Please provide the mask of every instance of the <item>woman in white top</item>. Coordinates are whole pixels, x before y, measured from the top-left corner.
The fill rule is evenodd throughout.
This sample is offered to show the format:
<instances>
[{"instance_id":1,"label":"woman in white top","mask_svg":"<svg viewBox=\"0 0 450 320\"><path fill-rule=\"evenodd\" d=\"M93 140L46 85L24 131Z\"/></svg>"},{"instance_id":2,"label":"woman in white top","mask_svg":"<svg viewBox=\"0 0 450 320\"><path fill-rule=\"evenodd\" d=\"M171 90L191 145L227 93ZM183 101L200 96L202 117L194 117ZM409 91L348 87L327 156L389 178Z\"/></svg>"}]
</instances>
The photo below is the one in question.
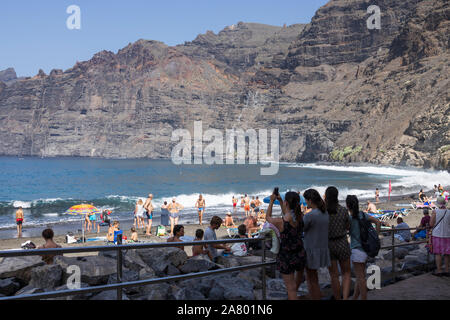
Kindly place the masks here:
<instances>
[{"instance_id":1,"label":"woman in white top","mask_svg":"<svg viewBox=\"0 0 450 320\"><path fill-rule=\"evenodd\" d=\"M135 209L135 214L137 222L137 226L138 230L141 226L142 223L142 227L145 227L144 214L145 209L144 208L144 204L141 198L137 202Z\"/></svg>"},{"instance_id":2,"label":"woman in white top","mask_svg":"<svg viewBox=\"0 0 450 320\"><path fill-rule=\"evenodd\" d=\"M433 275L442 276L449 276L449 266L450 244L450 213L446 206L446 201L442 196L437 198L436 204L437 208L432 211L432 214L430 224L433 228L432 235L432 243L433 253L435 256L437 271ZM441 267L442 260L442 256L444 256L445 264L445 271L443 274Z\"/></svg>"}]
</instances>

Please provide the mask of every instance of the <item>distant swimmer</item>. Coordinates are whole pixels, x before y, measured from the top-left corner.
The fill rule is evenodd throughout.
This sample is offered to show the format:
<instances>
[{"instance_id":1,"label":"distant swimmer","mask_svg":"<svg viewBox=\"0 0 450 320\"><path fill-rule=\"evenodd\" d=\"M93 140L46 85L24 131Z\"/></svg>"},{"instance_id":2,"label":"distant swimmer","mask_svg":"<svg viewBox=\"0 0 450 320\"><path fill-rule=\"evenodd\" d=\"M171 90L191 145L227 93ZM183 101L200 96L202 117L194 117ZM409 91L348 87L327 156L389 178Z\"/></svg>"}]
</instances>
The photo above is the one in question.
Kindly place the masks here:
<instances>
[{"instance_id":1,"label":"distant swimmer","mask_svg":"<svg viewBox=\"0 0 450 320\"><path fill-rule=\"evenodd\" d=\"M16 222L17 226L18 238L21 238L22 236L22 228L24 221L24 217L23 208L21 207L20 206L16 212Z\"/></svg>"},{"instance_id":2,"label":"distant swimmer","mask_svg":"<svg viewBox=\"0 0 450 320\"><path fill-rule=\"evenodd\" d=\"M185 208L180 204L176 202L176 198L173 198L171 203L168 205L168 209L170 214L169 219L170 217L171 227L171 234L173 235L174 226L178 224L179 216L180 216L179 211Z\"/></svg>"},{"instance_id":3,"label":"distant swimmer","mask_svg":"<svg viewBox=\"0 0 450 320\"><path fill-rule=\"evenodd\" d=\"M380 189L376 188L375 195L375 202L378 203L379 203L379 197L380 195L379 190Z\"/></svg>"},{"instance_id":4,"label":"distant swimmer","mask_svg":"<svg viewBox=\"0 0 450 320\"><path fill-rule=\"evenodd\" d=\"M199 222L200 227L202 224L202 217L204 213L206 204L205 205L205 200L202 196L201 194L200 194L198 199L195 205L198 208Z\"/></svg>"}]
</instances>

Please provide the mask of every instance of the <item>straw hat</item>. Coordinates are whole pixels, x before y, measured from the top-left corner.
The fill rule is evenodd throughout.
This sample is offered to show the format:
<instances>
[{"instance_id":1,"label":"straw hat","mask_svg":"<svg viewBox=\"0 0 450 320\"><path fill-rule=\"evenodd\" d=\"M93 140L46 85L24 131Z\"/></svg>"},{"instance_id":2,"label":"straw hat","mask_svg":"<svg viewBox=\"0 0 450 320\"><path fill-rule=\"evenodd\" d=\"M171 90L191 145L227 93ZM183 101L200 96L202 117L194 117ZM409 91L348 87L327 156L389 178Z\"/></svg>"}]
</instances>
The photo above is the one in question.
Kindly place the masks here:
<instances>
[{"instance_id":1,"label":"straw hat","mask_svg":"<svg viewBox=\"0 0 450 320\"><path fill-rule=\"evenodd\" d=\"M231 217L231 212L229 210L226 214L226 215L230 215Z\"/></svg>"}]
</instances>

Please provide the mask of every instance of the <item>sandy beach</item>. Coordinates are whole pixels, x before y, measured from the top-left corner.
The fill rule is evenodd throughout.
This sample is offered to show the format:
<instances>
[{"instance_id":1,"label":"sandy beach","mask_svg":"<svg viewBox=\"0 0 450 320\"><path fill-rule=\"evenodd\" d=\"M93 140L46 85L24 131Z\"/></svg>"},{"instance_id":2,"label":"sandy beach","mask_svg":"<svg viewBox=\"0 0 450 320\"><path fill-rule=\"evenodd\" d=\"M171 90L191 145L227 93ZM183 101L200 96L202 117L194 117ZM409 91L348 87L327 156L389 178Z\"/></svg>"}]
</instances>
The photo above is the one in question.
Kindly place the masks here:
<instances>
[{"instance_id":1,"label":"sandy beach","mask_svg":"<svg viewBox=\"0 0 450 320\"><path fill-rule=\"evenodd\" d=\"M418 226L424 214L421 209L416 210L404 205L409 204L418 196L414 194L407 195L391 197L390 201L385 197L380 198L380 202L376 204L378 209L389 210L397 210L401 208L410 208L408 216L404 217L404 221L412 228ZM14 238L0 240L0 250L16 249L20 249L21 244L27 241L31 241L37 245L43 244L43 240L40 236L24 237L19 239L15 236ZM91 246L104 245L106 241L90 241L85 243L65 244L65 233L55 232L55 236L54 240L63 247ZM204 221L202 226L195 224L183 224L185 228L185 236L194 237L197 229L201 229L205 230L209 225L208 221ZM145 236L143 229L138 230L139 240L143 242L165 242L167 238L154 236ZM99 233L86 233L86 238L106 237L107 227L102 227ZM237 226L243 222L244 218L243 214L240 210L232 216ZM132 222L127 223L121 223L121 228L124 232L124 236L130 237L130 230ZM225 227L221 227L216 233L218 239L228 237ZM77 236L82 235L76 230L80 231L81 226L79 223L73 225L72 232ZM151 233L155 234L158 222L154 220ZM366 209L366 200L361 200L360 205L360 209ZM386 221L391 225L396 225L395 219ZM186 247L186 252L190 255L191 249ZM225 218L225 211L221 217ZM166 230L170 231L170 227L166 227ZM262 206L265 210L267 205ZM341 202L342 206L346 204ZM90 253L95 255L97 253Z\"/></svg>"}]
</instances>

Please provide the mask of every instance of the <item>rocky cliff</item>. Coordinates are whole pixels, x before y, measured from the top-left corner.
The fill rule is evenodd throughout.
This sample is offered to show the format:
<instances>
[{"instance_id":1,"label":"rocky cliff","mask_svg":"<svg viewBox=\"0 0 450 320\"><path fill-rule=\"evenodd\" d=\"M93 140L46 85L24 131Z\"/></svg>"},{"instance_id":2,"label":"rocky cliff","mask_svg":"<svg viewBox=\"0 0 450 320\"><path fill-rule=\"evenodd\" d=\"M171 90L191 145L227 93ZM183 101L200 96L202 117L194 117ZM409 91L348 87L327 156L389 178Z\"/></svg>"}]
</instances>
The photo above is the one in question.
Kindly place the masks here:
<instances>
[{"instance_id":1,"label":"rocky cliff","mask_svg":"<svg viewBox=\"0 0 450 320\"><path fill-rule=\"evenodd\" d=\"M449 53L449 2L444 0L334 0L319 9L310 24L278 27L242 22L228 27L217 34L208 32L185 44L171 47L156 41L138 40L116 53L104 51L66 71L54 70L48 75L42 72L33 78L21 80L9 85L0 82L0 153L8 155L132 157L168 158L174 143L170 141L172 130L179 128L192 129L194 121L202 119L204 128L279 128L281 159L285 161L326 161L363 162L449 169L450 150ZM375 4L381 8L381 29L369 30L366 25L368 7Z\"/></svg>"}]
</instances>

